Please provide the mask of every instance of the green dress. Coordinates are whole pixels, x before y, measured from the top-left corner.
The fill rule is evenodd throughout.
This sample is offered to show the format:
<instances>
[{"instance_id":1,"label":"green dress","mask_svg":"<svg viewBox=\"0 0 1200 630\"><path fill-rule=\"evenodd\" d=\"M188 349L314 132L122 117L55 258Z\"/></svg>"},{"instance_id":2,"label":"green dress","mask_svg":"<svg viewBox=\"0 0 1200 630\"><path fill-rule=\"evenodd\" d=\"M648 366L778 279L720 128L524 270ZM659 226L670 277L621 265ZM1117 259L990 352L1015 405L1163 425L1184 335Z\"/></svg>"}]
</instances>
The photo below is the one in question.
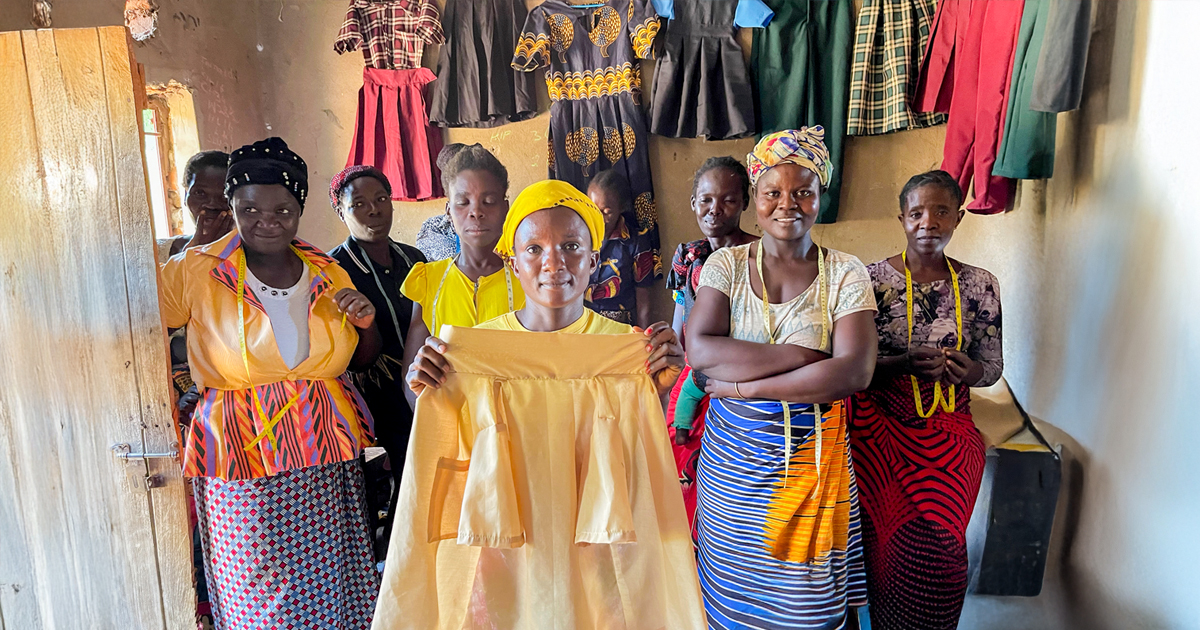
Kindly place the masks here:
<instances>
[{"instance_id":1,"label":"green dress","mask_svg":"<svg viewBox=\"0 0 1200 630\"><path fill-rule=\"evenodd\" d=\"M762 136L782 130L822 124L833 170L827 192L822 196L818 223L830 223L836 221L839 202L848 107L853 27L852 0L765 0L775 15L766 29L755 29L751 60L753 81L757 87L756 113L760 122Z\"/></svg>"},{"instance_id":2,"label":"green dress","mask_svg":"<svg viewBox=\"0 0 1200 630\"><path fill-rule=\"evenodd\" d=\"M1032 110L1031 104L1038 64L1049 18L1050 0L1025 0L1017 47L1015 51L1010 96L1002 140L993 169L993 175L1017 179L1046 179L1052 177L1055 158L1056 126L1056 114Z\"/></svg>"}]
</instances>

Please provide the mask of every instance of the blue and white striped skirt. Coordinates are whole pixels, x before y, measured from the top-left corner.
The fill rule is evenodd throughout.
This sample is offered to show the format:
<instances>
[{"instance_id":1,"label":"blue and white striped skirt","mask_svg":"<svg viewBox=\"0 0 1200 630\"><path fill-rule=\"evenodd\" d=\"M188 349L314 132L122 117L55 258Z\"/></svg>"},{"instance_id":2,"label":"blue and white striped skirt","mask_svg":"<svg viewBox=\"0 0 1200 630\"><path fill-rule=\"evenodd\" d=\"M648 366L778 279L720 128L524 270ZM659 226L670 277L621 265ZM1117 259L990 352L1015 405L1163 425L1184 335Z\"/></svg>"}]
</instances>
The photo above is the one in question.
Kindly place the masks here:
<instances>
[{"instance_id":1,"label":"blue and white striped skirt","mask_svg":"<svg viewBox=\"0 0 1200 630\"><path fill-rule=\"evenodd\" d=\"M707 416L697 475L698 491L696 521L699 575L710 628L728 630L748 628L837 630L846 627L848 607L866 604L865 576L857 494L847 448L845 407L841 403L822 407L822 466L818 476L815 465L814 406L791 404L792 448L786 488L783 404L777 401L713 399ZM820 526L832 541L815 558L804 550L820 548L815 542ZM800 556L810 561L793 561Z\"/></svg>"}]
</instances>

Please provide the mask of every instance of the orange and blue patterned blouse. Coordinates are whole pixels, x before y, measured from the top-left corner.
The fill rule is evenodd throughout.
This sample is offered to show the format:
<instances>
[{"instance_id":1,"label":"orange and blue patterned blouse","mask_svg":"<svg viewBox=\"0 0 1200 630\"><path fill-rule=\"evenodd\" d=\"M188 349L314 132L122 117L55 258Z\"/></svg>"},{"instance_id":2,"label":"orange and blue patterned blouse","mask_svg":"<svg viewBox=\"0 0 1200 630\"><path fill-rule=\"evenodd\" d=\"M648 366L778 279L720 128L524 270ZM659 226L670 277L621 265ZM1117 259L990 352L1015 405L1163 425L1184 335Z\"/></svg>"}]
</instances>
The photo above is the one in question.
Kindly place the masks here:
<instances>
[{"instance_id":1,"label":"orange and blue patterned blouse","mask_svg":"<svg viewBox=\"0 0 1200 630\"><path fill-rule=\"evenodd\" d=\"M662 267L656 240L647 229L638 228L639 224L635 216L627 212L611 237L601 247L599 268L592 275L586 297L587 306L606 317L625 324L635 325L636 311L636 287L648 287L656 285L662 277ZM639 231L632 233L630 226Z\"/></svg>"},{"instance_id":2,"label":"orange and blue patterned blouse","mask_svg":"<svg viewBox=\"0 0 1200 630\"><path fill-rule=\"evenodd\" d=\"M292 242L310 270L315 270L309 289L309 357L290 370L278 350L268 315L254 293L244 290L244 335L239 332L239 268L243 256L240 237L234 232L215 242L177 255L163 266L160 277L160 306L167 328L187 326L188 357L192 374L201 394L186 441L183 466L184 476L242 480L274 475L288 470L352 460L373 440L373 418L345 373L358 344L357 329L344 321L332 297L343 288L355 288L348 275L334 260L311 245L297 239ZM271 431L263 431L270 419L276 419Z\"/></svg>"}]
</instances>

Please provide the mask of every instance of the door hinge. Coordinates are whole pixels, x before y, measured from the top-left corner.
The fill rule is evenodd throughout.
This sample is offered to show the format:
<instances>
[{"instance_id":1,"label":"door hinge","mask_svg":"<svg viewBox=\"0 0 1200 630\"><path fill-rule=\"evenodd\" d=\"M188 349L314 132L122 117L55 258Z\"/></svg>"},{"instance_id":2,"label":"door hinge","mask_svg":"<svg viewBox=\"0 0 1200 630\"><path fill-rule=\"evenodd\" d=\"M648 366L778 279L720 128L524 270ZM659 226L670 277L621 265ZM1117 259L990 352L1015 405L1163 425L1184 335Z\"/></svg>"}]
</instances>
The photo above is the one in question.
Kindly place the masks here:
<instances>
[{"instance_id":1,"label":"door hinge","mask_svg":"<svg viewBox=\"0 0 1200 630\"><path fill-rule=\"evenodd\" d=\"M132 447L127 443L120 443L110 446L114 458L129 464L143 462L152 459L178 459L177 445L172 444L171 451L156 453L136 453L132 451ZM143 466L140 477L131 468L130 476L145 491L165 486L166 482L162 475L156 474L148 474Z\"/></svg>"}]
</instances>

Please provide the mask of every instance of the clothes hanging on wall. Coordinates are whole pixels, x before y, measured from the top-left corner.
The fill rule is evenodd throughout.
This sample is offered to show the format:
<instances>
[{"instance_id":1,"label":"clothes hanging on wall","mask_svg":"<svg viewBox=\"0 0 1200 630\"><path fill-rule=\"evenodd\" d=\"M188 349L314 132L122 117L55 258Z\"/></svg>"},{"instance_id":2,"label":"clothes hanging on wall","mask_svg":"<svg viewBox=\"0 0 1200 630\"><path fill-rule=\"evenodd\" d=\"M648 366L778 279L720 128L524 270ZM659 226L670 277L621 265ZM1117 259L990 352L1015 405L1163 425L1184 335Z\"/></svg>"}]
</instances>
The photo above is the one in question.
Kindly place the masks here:
<instances>
[{"instance_id":1,"label":"clothes hanging on wall","mask_svg":"<svg viewBox=\"0 0 1200 630\"><path fill-rule=\"evenodd\" d=\"M1057 114L1035 111L1030 106L1040 52L1043 45L1051 0L1025 0L1017 46L1014 57L1010 95L1002 139L992 174L1015 179L1044 179L1052 176L1054 168Z\"/></svg>"},{"instance_id":2,"label":"clothes hanging on wall","mask_svg":"<svg viewBox=\"0 0 1200 630\"><path fill-rule=\"evenodd\" d=\"M753 103L753 94L741 47L736 39L737 27L762 28L768 25L774 13L760 0L665 0L671 6L659 6L659 12L666 10L671 17L662 36L664 43L657 64L651 100L651 132L662 136L681 138L729 139L754 134L757 129Z\"/></svg>"},{"instance_id":3,"label":"clothes hanging on wall","mask_svg":"<svg viewBox=\"0 0 1200 630\"><path fill-rule=\"evenodd\" d=\"M766 0L766 4L775 14L767 28L755 32L751 58L751 72L757 92L756 111L762 136L778 131L816 125L823 125L833 171L827 190L822 194L818 222L830 223L836 220L839 205L848 105L853 28L852 3L848 0Z\"/></svg>"},{"instance_id":4,"label":"clothes hanging on wall","mask_svg":"<svg viewBox=\"0 0 1200 630\"><path fill-rule=\"evenodd\" d=\"M442 130L429 124L424 97L426 86L436 78L430 69L393 70L364 68L364 85L360 90L355 134L346 166L369 165L379 169L387 176L392 187L392 199L400 201L420 201L444 196L435 158L443 147Z\"/></svg>"},{"instance_id":5,"label":"clothes hanging on wall","mask_svg":"<svg viewBox=\"0 0 1200 630\"><path fill-rule=\"evenodd\" d=\"M646 117L640 105L641 87L640 59L653 59L653 44L661 23L649 0L610 0L576 7L565 0L549 0L531 10L514 53L512 67L529 73L544 67L551 104L549 139L549 177L569 182L584 192L591 177L608 168L619 170L630 182L637 217L643 229L648 231L657 256L659 241L657 215L650 167Z\"/></svg>"},{"instance_id":6,"label":"clothes hanging on wall","mask_svg":"<svg viewBox=\"0 0 1200 630\"><path fill-rule=\"evenodd\" d=\"M346 166L369 165L380 169L390 180L394 201L418 201L444 196L435 160L443 145L441 131L429 123L425 98L427 85L436 78L432 72L420 65L425 45L445 42L437 5L429 0L351 0L345 20L334 45L338 54L362 48L366 63L363 86L360 90L355 133Z\"/></svg>"},{"instance_id":7,"label":"clothes hanging on wall","mask_svg":"<svg viewBox=\"0 0 1200 630\"><path fill-rule=\"evenodd\" d=\"M530 74L513 70L510 65L512 52L516 47L519 30L528 18L524 0L447 0L442 18L442 27L447 41L440 51L437 74L430 105L430 121L437 126L486 128L528 119L537 114L535 78Z\"/></svg>"},{"instance_id":8,"label":"clothes hanging on wall","mask_svg":"<svg viewBox=\"0 0 1200 630\"><path fill-rule=\"evenodd\" d=\"M600 628L700 630L706 627L692 547L657 391L645 371L645 336L619 333L633 330L586 311L580 321L559 333L533 333L510 330L521 326L511 314L482 325L491 329L445 327L441 332L449 348L445 355L453 370L440 388L420 395L381 592L373 626L377 630L448 628L500 628L520 630L551 628Z\"/></svg>"},{"instance_id":9,"label":"clothes hanging on wall","mask_svg":"<svg viewBox=\"0 0 1200 630\"><path fill-rule=\"evenodd\" d=\"M335 51L340 54L362 48L367 67L383 69L407 69L420 68L425 44L443 44L444 38L437 5L430 0L351 0L346 16L334 45Z\"/></svg>"},{"instance_id":10,"label":"clothes hanging on wall","mask_svg":"<svg viewBox=\"0 0 1200 630\"><path fill-rule=\"evenodd\" d=\"M1093 4L1091 0L1050 0L1050 4L1046 27L1047 36L1044 40L1039 56L1030 104L1031 110L1047 112L1063 112L1078 109L1082 96L1084 75L1091 34Z\"/></svg>"},{"instance_id":11,"label":"clothes hanging on wall","mask_svg":"<svg viewBox=\"0 0 1200 630\"><path fill-rule=\"evenodd\" d=\"M915 91L922 55L929 38L930 27L935 11L935 0L864 0L859 15L855 36L850 84L850 97L847 134L852 135L874 135L915 128L921 128L945 123L947 115L939 112L921 113L912 110L909 103Z\"/></svg>"},{"instance_id":12,"label":"clothes hanging on wall","mask_svg":"<svg viewBox=\"0 0 1200 630\"><path fill-rule=\"evenodd\" d=\"M942 0L938 8L926 53L923 60L913 107L920 112L949 112L942 168L957 179L965 193L974 181L974 196L967 207L972 213L989 214L1003 212L1009 204L1015 185L1013 180L995 175L993 169L1005 122L1014 58L1023 10L1023 3L1009 0Z\"/></svg>"}]
</instances>

